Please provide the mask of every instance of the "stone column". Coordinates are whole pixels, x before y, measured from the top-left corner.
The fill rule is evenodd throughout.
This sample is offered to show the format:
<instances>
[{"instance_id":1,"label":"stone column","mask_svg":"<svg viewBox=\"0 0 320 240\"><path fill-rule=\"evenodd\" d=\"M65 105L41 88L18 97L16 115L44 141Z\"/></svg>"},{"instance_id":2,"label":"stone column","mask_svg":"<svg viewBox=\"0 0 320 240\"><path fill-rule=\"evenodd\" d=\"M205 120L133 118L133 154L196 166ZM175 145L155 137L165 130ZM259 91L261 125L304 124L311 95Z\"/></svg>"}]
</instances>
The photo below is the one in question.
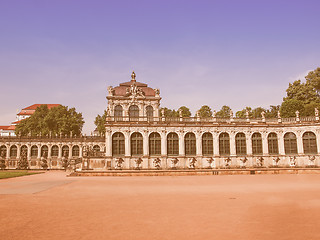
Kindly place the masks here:
<instances>
[{"instance_id":1,"label":"stone column","mask_svg":"<svg viewBox=\"0 0 320 240\"><path fill-rule=\"evenodd\" d=\"M302 133L300 130L295 133L297 138L297 150L299 155L302 154L304 154L303 144Z\"/></svg>"},{"instance_id":2,"label":"stone column","mask_svg":"<svg viewBox=\"0 0 320 240\"><path fill-rule=\"evenodd\" d=\"M198 132L194 135L196 135L196 156L202 156L202 141L201 134L202 133Z\"/></svg>"},{"instance_id":3,"label":"stone column","mask_svg":"<svg viewBox=\"0 0 320 240\"><path fill-rule=\"evenodd\" d=\"M252 143L251 136L251 132L245 132L246 140L247 155L251 155L253 154L252 151Z\"/></svg>"},{"instance_id":4,"label":"stone column","mask_svg":"<svg viewBox=\"0 0 320 240\"><path fill-rule=\"evenodd\" d=\"M7 149L6 154L6 159L8 160L10 157L10 145L8 144L6 144Z\"/></svg>"},{"instance_id":5,"label":"stone column","mask_svg":"<svg viewBox=\"0 0 320 240\"><path fill-rule=\"evenodd\" d=\"M27 160L30 161L31 157L31 144L27 144Z\"/></svg>"},{"instance_id":6,"label":"stone column","mask_svg":"<svg viewBox=\"0 0 320 240\"><path fill-rule=\"evenodd\" d=\"M108 130L106 132L106 157L112 157L112 137L111 132L112 131Z\"/></svg>"},{"instance_id":7,"label":"stone column","mask_svg":"<svg viewBox=\"0 0 320 240\"><path fill-rule=\"evenodd\" d=\"M129 131L125 131L124 136L125 134L125 155L126 157L130 157L131 156L131 152L130 139L130 133Z\"/></svg>"},{"instance_id":8,"label":"stone column","mask_svg":"<svg viewBox=\"0 0 320 240\"><path fill-rule=\"evenodd\" d=\"M17 155L16 159L19 159L21 155L21 144L16 144L17 148Z\"/></svg>"},{"instance_id":9,"label":"stone column","mask_svg":"<svg viewBox=\"0 0 320 240\"><path fill-rule=\"evenodd\" d=\"M316 135L317 147L317 153L319 153L320 151L320 131L319 130L315 130L317 131L314 131Z\"/></svg>"},{"instance_id":10,"label":"stone column","mask_svg":"<svg viewBox=\"0 0 320 240\"><path fill-rule=\"evenodd\" d=\"M213 134L213 150L214 156L219 156L219 134L220 133L216 132L211 133Z\"/></svg>"},{"instance_id":11,"label":"stone column","mask_svg":"<svg viewBox=\"0 0 320 240\"><path fill-rule=\"evenodd\" d=\"M162 156L166 157L167 155L167 142L166 135L166 131L161 131L160 136L161 134L161 156Z\"/></svg>"},{"instance_id":12,"label":"stone column","mask_svg":"<svg viewBox=\"0 0 320 240\"><path fill-rule=\"evenodd\" d=\"M37 159L40 159L41 157L41 144L38 144L36 145L38 149Z\"/></svg>"},{"instance_id":13,"label":"stone column","mask_svg":"<svg viewBox=\"0 0 320 240\"><path fill-rule=\"evenodd\" d=\"M268 155L269 154L268 151L268 141L267 136L269 135L265 132L263 132L262 134L261 132L262 140L262 151L264 156Z\"/></svg>"},{"instance_id":14,"label":"stone column","mask_svg":"<svg viewBox=\"0 0 320 240\"><path fill-rule=\"evenodd\" d=\"M283 134L284 136L283 132L277 132L278 140L279 151L279 155L285 155L284 141Z\"/></svg>"},{"instance_id":15,"label":"stone column","mask_svg":"<svg viewBox=\"0 0 320 240\"><path fill-rule=\"evenodd\" d=\"M59 149L58 158L61 159L62 157L62 144L58 144Z\"/></svg>"},{"instance_id":16,"label":"stone column","mask_svg":"<svg viewBox=\"0 0 320 240\"><path fill-rule=\"evenodd\" d=\"M179 139L179 156L185 156L185 152L184 139L184 135L183 131L181 131L178 133Z\"/></svg>"},{"instance_id":17,"label":"stone column","mask_svg":"<svg viewBox=\"0 0 320 240\"><path fill-rule=\"evenodd\" d=\"M229 132L230 142L230 156L236 156L236 152L235 137L235 132L231 131L233 132Z\"/></svg>"},{"instance_id":18,"label":"stone column","mask_svg":"<svg viewBox=\"0 0 320 240\"><path fill-rule=\"evenodd\" d=\"M51 157L51 150L52 144L48 144L47 147L48 145L48 154L47 159L50 159Z\"/></svg>"},{"instance_id":19,"label":"stone column","mask_svg":"<svg viewBox=\"0 0 320 240\"><path fill-rule=\"evenodd\" d=\"M148 130L147 132L146 130L142 132L143 138L143 156L148 156L149 154L149 149L148 145L149 147L148 134Z\"/></svg>"},{"instance_id":20,"label":"stone column","mask_svg":"<svg viewBox=\"0 0 320 240\"><path fill-rule=\"evenodd\" d=\"M83 144L79 144L79 158L82 158L83 156Z\"/></svg>"},{"instance_id":21,"label":"stone column","mask_svg":"<svg viewBox=\"0 0 320 240\"><path fill-rule=\"evenodd\" d=\"M71 159L72 157L72 147L74 147L70 144L68 144L69 150L69 154L68 158Z\"/></svg>"}]
</instances>

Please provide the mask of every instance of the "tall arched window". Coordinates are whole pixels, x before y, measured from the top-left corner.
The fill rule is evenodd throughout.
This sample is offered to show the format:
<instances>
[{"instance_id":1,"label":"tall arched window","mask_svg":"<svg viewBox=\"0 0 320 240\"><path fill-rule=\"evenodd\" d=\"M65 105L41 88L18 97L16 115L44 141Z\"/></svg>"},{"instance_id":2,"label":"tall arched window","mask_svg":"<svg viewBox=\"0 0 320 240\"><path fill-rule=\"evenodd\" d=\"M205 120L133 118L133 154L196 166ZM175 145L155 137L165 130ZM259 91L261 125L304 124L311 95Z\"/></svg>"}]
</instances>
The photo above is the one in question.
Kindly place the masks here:
<instances>
[{"instance_id":1,"label":"tall arched window","mask_svg":"<svg viewBox=\"0 0 320 240\"><path fill-rule=\"evenodd\" d=\"M236 154L239 155L246 155L246 137L244 133L237 133L235 137L236 149Z\"/></svg>"},{"instance_id":2,"label":"tall arched window","mask_svg":"<svg viewBox=\"0 0 320 240\"><path fill-rule=\"evenodd\" d=\"M262 138L260 133L254 133L252 136L252 151L253 155L261 155L263 154L262 143Z\"/></svg>"},{"instance_id":3,"label":"tall arched window","mask_svg":"<svg viewBox=\"0 0 320 240\"><path fill-rule=\"evenodd\" d=\"M211 133L207 132L202 135L202 154L206 156L210 156L213 155L213 137Z\"/></svg>"},{"instance_id":4,"label":"tall arched window","mask_svg":"<svg viewBox=\"0 0 320 240\"><path fill-rule=\"evenodd\" d=\"M154 120L153 119L153 107L149 105L149 106L146 107L146 111L147 119L150 121Z\"/></svg>"},{"instance_id":5,"label":"tall arched window","mask_svg":"<svg viewBox=\"0 0 320 240\"><path fill-rule=\"evenodd\" d=\"M93 148L94 152L100 152L100 146L98 145L94 145Z\"/></svg>"},{"instance_id":6,"label":"tall arched window","mask_svg":"<svg viewBox=\"0 0 320 240\"><path fill-rule=\"evenodd\" d=\"M59 153L59 147L57 145L53 145L51 148L51 156L54 157L58 157Z\"/></svg>"},{"instance_id":7,"label":"tall arched window","mask_svg":"<svg viewBox=\"0 0 320 240\"><path fill-rule=\"evenodd\" d=\"M48 155L48 146L47 145L43 145L41 148L41 157L47 157Z\"/></svg>"},{"instance_id":8,"label":"tall arched window","mask_svg":"<svg viewBox=\"0 0 320 240\"><path fill-rule=\"evenodd\" d=\"M78 157L80 154L80 149L78 145L76 145L72 147L72 156L74 157Z\"/></svg>"},{"instance_id":9,"label":"tall arched window","mask_svg":"<svg viewBox=\"0 0 320 240\"><path fill-rule=\"evenodd\" d=\"M10 147L10 157L17 157L17 147L18 146L14 145Z\"/></svg>"},{"instance_id":10,"label":"tall arched window","mask_svg":"<svg viewBox=\"0 0 320 240\"><path fill-rule=\"evenodd\" d=\"M159 133L154 132L149 135L149 154L152 155L161 155L161 137Z\"/></svg>"},{"instance_id":11,"label":"tall arched window","mask_svg":"<svg viewBox=\"0 0 320 240\"><path fill-rule=\"evenodd\" d=\"M114 109L114 116L116 121L122 121L123 117L122 119L123 115L123 109L121 105L116 105Z\"/></svg>"},{"instance_id":12,"label":"tall arched window","mask_svg":"<svg viewBox=\"0 0 320 240\"><path fill-rule=\"evenodd\" d=\"M303 143L304 153L307 154L317 154L317 148L316 135L312 132L305 132L303 135Z\"/></svg>"},{"instance_id":13,"label":"tall arched window","mask_svg":"<svg viewBox=\"0 0 320 240\"><path fill-rule=\"evenodd\" d=\"M35 145L34 144L31 148L31 157L36 158L38 155L38 147Z\"/></svg>"},{"instance_id":14,"label":"tall arched window","mask_svg":"<svg viewBox=\"0 0 320 240\"><path fill-rule=\"evenodd\" d=\"M297 142L296 135L294 134L295 133L289 132L284 135L284 141L285 153L288 154L296 154L297 152Z\"/></svg>"},{"instance_id":15,"label":"tall arched window","mask_svg":"<svg viewBox=\"0 0 320 240\"><path fill-rule=\"evenodd\" d=\"M190 132L186 134L184 138L185 152L186 155L196 155L196 137L194 133L190 133Z\"/></svg>"},{"instance_id":16,"label":"tall arched window","mask_svg":"<svg viewBox=\"0 0 320 240\"><path fill-rule=\"evenodd\" d=\"M222 155L230 155L230 141L229 134L225 132L224 132L219 135L219 154Z\"/></svg>"},{"instance_id":17,"label":"tall arched window","mask_svg":"<svg viewBox=\"0 0 320 240\"><path fill-rule=\"evenodd\" d=\"M121 156L125 155L125 138L123 134L124 133L117 132L113 134L112 139L112 155L115 156Z\"/></svg>"},{"instance_id":18,"label":"tall arched window","mask_svg":"<svg viewBox=\"0 0 320 240\"><path fill-rule=\"evenodd\" d=\"M69 147L66 145L65 144L62 148L62 157L68 157L69 155Z\"/></svg>"},{"instance_id":19,"label":"tall arched window","mask_svg":"<svg viewBox=\"0 0 320 240\"><path fill-rule=\"evenodd\" d=\"M7 151L7 147L4 145L3 144L0 148L0 157L6 158Z\"/></svg>"},{"instance_id":20,"label":"tall arched window","mask_svg":"<svg viewBox=\"0 0 320 240\"><path fill-rule=\"evenodd\" d=\"M129 120L132 121L138 121L139 119L139 110L138 106L134 105L133 105L129 107Z\"/></svg>"},{"instance_id":21,"label":"tall arched window","mask_svg":"<svg viewBox=\"0 0 320 240\"><path fill-rule=\"evenodd\" d=\"M131 140L131 154L132 156L139 155L143 155L143 138L141 133L135 132L136 133L132 133L130 140Z\"/></svg>"},{"instance_id":22,"label":"tall arched window","mask_svg":"<svg viewBox=\"0 0 320 240\"><path fill-rule=\"evenodd\" d=\"M271 155L275 155L279 154L278 145L278 138L276 133L269 133L268 138L268 153Z\"/></svg>"},{"instance_id":23,"label":"tall arched window","mask_svg":"<svg viewBox=\"0 0 320 240\"><path fill-rule=\"evenodd\" d=\"M177 133L172 132L167 135L167 154L170 155L174 156L179 155L179 138Z\"/></svg>"}]
</instances>

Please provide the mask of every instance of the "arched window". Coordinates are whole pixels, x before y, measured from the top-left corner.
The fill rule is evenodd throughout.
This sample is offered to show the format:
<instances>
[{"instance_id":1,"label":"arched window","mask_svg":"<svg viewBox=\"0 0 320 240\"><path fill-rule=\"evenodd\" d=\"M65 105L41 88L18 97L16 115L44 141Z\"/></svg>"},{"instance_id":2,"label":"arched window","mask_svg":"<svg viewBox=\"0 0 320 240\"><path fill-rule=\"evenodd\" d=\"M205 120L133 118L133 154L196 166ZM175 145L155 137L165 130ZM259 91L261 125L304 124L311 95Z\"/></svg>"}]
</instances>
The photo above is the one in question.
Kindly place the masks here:
<instances>
[{"instance_id":1,"label":"arched window","mask_svg":"<svg viewBox=\"0 0 320 240\"><path fill-rule=\"evenodd\" d=\"M10 157L17 157L17 147L18 146L14 145L10 147Z\"/></svg>"},{"instance_id":2,"label":"arched window","mask_svg":"<svg viewBox=\"0 0 320 240\"><path fill-rule=\"evenodd\" d=\"M48 155L48 146L47 145L43 145L41 148L41 156L43 157L47 157Z\"/></svg>"},{"instance_id":3,"label":"arched window","mask_svg":"<svg viewBox=\"0 0 320 240\"><path fill-rule=\"evenodd\" d=\"M239 155L246 155L246 137L244 133L237 133L235 137L236 149L236 154Z\"/></svg>"},{"instance_id":4,"label":"arched window","mask_svg":"<svg viewBox=\"0 0 320 240\"><path fill-rule=\"evenodd\" d=\"M78 145L76 145L72 147L72 156L74 157L78 157L80 154L80 149Z\"/></svg>"},{"instance_id":5,"label":"arched window","mask_svg":"<svg viewBox=\"0 0 320 240\"><path fill-rule=\"evenodd\" d=\"M66 157L66 159L69 155L69 147L66 145L65 144L62 148L62 157Z\"/></svg>"},{"instance_id":6,"label":"arched window","mask_svg":"<svg viewBox=\"0 0 320 240\"><path fill-rule=\"evenodd\" d=\"M188 155L196 155L196 137L194 133L187 133L184 138L185 146L185 154Z\"/></svg>"},{"instance_id":7,"label":"arched window","mask_svg":"<svg viewBox=\"0 0 320 240\"><path fill-rule=\"evenodd\" d=\"M211 133L207 132L202 135L202 154L206 156L211 155L209 156L213 155L213 137Z\"/></svg>"},{"instance_id":8,"label":"arched window","mask_svg":"<svg viewBox=\"0 0 320 240\"><path fill-rule=\"evenodd\" d=\"M285 153L288 154L296 154L297 152L297 142L296 135L294 134L295 133L289 132L284 135L284 141Z\"/></svg>"},{"instance_id":9,"label":"arched window","mask_svg":"<svg viewBox=\"0 0 320 240\"><path fill-rule=\"evenodd\" d=\"M138 121L139 119L139 110L138 106L134 105L133 105L129 107L129 120L132 121Z\"/></svg>"},{"instance_id":10,"label":"arched window","mask_svg":"<svg viewBox=\"0 0 320 240\"><path fill-rule=\"evenodd\" d=\"M153 119L153 107L149 105L149 106L146 107L146 111L147 119L150 121L154 120Z\"/></svg>"},{"instance_id":11,"label":"arched window","mask_svg":"<svg viewBox=\"0 0 320 240\"><path fill-rule=\"evenodd\" d=\"M20 149L20 156L24 153L22 152L26 152L27 156L28 154L28 147L26 145L22 145Z\"/></svg>"},{"instance_id":12,"label":"arched window","mask_svg":"<svg viewBox=\"0 0 320 240\"><path fill-rule=\"evenodd\" d=\"M172 133L174 132L167 134L167 154L175 156L175 155L179 155L179 138L177 133Z\"/></svg>"},{"instance_id":13,"label":"arched window","mask_svg":"<svg viewBox=\"0 0 320 240\"><path fill-rule=\"evenodd\" d=\"M112 155L115 156L123 156L125 153L125 138L123 134L124 133L117 132L113 134L112 139Z\"/></svg>"},{"instance_id":14,"label":"arched window","mask_svg":"<svg viewBox=\"0 0 320 240\"><path fill-rule=\"evenodd\" d=\"M121 105L116 105L114 109L114 116L116 121L122 121L123 117L122 119L123 115L123 109Z\"/></svg>"},{"instance_id":15,"label":"arched window","mask_svg":"<svg viewBox=\"0 0 320 240\"><path fill-rule=\"evenodd\" d=\"M54 157L58 157L59 151L59 147L57 145L53 145L51 149L51 156Z\"/></svg>"},{"instance_id":16,"label":"arched window","mask_svg":"<svg viewBox=\"0 0 320 240\"><path fill-rule=\"evenodd\" d=\"M34 144L31 148L31 157L35 158L36 157L38 156L38 147L35 145Z\"/></svg>"},{"instance_id":17,"label":"arched window","mask_svg":"<svg viewBox=\"0 0 320 240\"><path fill-rule=\"evenodd\" d=\"M161 155L161 137L159 133L154 132L149 135L149 155Z\"/></svg>"},{"instance_id":18,"label":"arched window","mask_svg":"<svg viewBox=\"0 0 320 240\"><path fill-rule=\"evenodd\" d=\"M131 138L131 155L133 156L138 155L142 155L143 153L143 138L141 133L135 132L136 133L132 133Z\"/></svg>"},{"instance_id":19,"label":"arched window","mask_svg":"<svg viewBox=\"0 0 320 240\"><path fill-rule=\"evenodd\" d=\"M252 151L253 155L261 155L263 154L262 143L262 138L260 133L254 133L252 136Z\"/></svg>"},{"instance_id":20,"label":"arched window","mask_svg":"<svg viewBox=\"0 0 320 240\"><path fill-rule=\"evenodd\" d=\"M94 145L93 148L94 152L100 152L100 146L98 145Z\"/></svg>"},{"instance_id":21,"label":"arched window","mask_svg":"<svg viewBox=\"0 0 320 240\"><path fill-rule=\"evenodd\" d=\"M304 153L307 154L317 154L317 148L316 135L312 132L305 132L303 135L303 143Z\"/></svg>"},{"instance_id":22,"label":"arched window","mask_svg":"<svg viewBox=\"0 0 320 240\"><path fill-rule=\"evenodd\" d=\"M278 145L278 138L276 133L270 133L268 136L268 152L270 155L274 155L279 154Z\"/></svg>"},{"instance_id":23,"label":"arched window","mask_svg":"<svg viewBox=\"0 0 320 240\"><path fill-rule=\"evenodd\" d=\"M6 158L7 151L7 147L4 145L3 144L0 148L0 157L5 158Z\"/></svg>"},{"instance_id":24,"label":"arched window","mask_svg":"<svg viewBox=\"0 0 320 240\"><path fill-rule=\"evenodd\" d=\"M224 132L219 135L219 154L222 155L230 155L230 141L229 134L225 132Z\"/></svg>"}]
</instances>

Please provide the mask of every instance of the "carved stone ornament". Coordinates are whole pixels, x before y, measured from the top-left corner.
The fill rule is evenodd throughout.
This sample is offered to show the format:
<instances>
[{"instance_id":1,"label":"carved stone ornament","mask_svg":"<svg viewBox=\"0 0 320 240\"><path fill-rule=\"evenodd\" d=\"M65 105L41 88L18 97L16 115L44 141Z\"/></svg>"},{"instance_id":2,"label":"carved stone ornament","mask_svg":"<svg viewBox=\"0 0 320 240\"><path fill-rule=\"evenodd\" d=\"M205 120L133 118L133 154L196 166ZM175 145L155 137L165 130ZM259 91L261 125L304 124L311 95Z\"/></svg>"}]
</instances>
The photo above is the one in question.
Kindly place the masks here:
<instances>
[{"instance_id":1,"label":"carved stone ornament","mask_svg":"<svg viewBox=\"0 0 320 240\"><path fill-rule=\"evenodd\" d=\"M195 163L197 162L196 158L189 158L189 168L191 169L195 169Z\"/></svg>"},{"instance_id":2,"label":"carved stone ornament","mask_svg":"<svg viewBox=\"0 0 320 240\"><path fill-rule=\"evenodd\" d=\"M290 158L289 162L291 167L295 167L296 165L296 158L297 157L294 156L290 157Z\"/></svg>"},{"instance_id":3,"label":"carved stone ornament","mask_svg":"<svg viewBox=\"0 0 320 240\"><path fill-rule=\"evenodd\" d=\"M130 98L134 99L138 97L143 97L143 98L145 97L145 93L144 92L141 88L137 87L135 83L133 83L130 87L126 89L126 95L124 96L128 97L132 97Z\"/></svg>"},{"instance_id":4,"label":"carved stone ornament","mask_svg":"<svg viewBox=\"0 0 320 240\"><path fill-rule=\"evenodd\" d=\"M278 166L278 164L280 160L280 158L279 157L275 157L274 156L273 161L274 166Z\"/></svg>"},{"instance_id":5,"label":"carved stone ornament","mask_svg":"<svg viewBox=\"0 0 320 240\"><path fill-rule=\"evenodd\" d=\"M161 167L161 160L159 158L155 158L153 161L154 165L156 169L160 169Z\"/></svg>"},{"instance_id":6,"label":"carved stone ornament","mask_svg":"<svg viewBox=\"0 0 320 240\"><path fill-rule=\"evenodd\" d=\"M108 86L107 90L108 88L108 92L109 96L113 96L114 94L114 88L112 86Z\"/></svg>"},{"instance_id":7,"label":"carved stone ornament","mask_svg":"<svg viewBox=\"0 0 320 240\"><path fill-rule=\"evenodd\" d=\"M122 158L118 158L118 160L117 158L115 162L116 164L115 168L116 166L116 169L122 169L122 164L123 166L124 160Z\"/></svg>"},{"instance_id":8,"label":"carved stone ornament","mask_svg":"<svg viewBox=\"0 0 320 240\"><path fill-rule=\"evenodd\" d=\"M215 168L215 160L212 158L208 158L207 161L209 165L208 168Z\"/></svg>"},{"instance_id":9,"label":"carved stone ornament","mask_svg":"<svg viewBox=\"0 0 320 240\"><path fill-rule=\"evenodd\" d=\"M176 158L172 158L171 160L172 166L172 168L176 168L176 164L180 161Z\"/></svg>"}]
</instances>

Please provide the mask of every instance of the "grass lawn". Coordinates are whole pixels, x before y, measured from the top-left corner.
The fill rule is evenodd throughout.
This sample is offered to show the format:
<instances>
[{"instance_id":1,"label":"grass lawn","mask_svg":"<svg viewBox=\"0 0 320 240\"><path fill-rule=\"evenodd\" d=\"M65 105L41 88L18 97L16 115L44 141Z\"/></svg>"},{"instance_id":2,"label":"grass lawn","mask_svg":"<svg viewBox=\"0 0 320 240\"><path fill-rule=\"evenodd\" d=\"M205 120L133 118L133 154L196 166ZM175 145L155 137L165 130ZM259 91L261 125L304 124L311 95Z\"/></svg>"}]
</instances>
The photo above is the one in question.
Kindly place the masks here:
<instances>
[{"instance_id":1,"label":"grass lawn","mask_svg":"<svg viewBox=\"0 0 320 240\"><path fill-rule=\"evenodd\" d=\"M0 171L0 179L10 178L22 176L37 174L42 173L44 172L30 172L26 170L19 170L21 171L17 170L19 171Z\"/></svg>"}]
</instances>

